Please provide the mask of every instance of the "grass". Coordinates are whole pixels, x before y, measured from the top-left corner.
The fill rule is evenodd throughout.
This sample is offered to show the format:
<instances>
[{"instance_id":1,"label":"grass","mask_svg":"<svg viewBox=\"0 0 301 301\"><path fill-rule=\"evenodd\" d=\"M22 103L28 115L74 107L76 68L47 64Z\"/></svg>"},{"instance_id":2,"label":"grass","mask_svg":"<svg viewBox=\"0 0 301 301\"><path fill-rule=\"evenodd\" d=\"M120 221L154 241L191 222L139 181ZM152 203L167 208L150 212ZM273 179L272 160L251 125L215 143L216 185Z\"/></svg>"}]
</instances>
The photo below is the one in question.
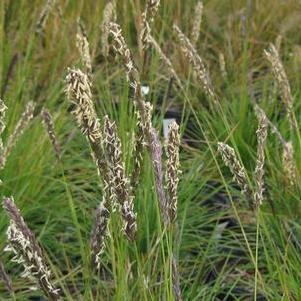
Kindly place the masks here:
<instances>
[{"instance_id":1,"label":"grass","mask_svg":"<svg viewBox=\"0 0 301 301\"><path fill-rule=\"evenodd\" d=\"M121 27L139 69L142 83L151 87L146 99L154 105L153 122L163 141L162 124L164 117L173 112L180 124L181 140L180 162L182 171L178 193L178 212L177 225L172 233L164 228L157 198L151 160L148 152L144 151L144 163L139 185L135 193L135 211L137 215L138 233L134 243L128 242L121 232L121 220L118 212L113 212L109 227L110 233L102 259L102 268L98 273L92 270L90 259L90 234L96 209L103 193L86 139L77 126L64 90L68 66L83 68L76 45L77 21L79 16L86 28L92 59L93 72L91 76L93 99L100 120L107 114L116 122L128 175L133 167L132 150L136 119L128 85L120 58L112 54L104 58L101 52L101 23L105 1L59 1L51 13L42 36L35 33L36 24L45 1L4 1L0 2L0 92L8 108L5 121L4 142L8 139L28 102L32 99L37 105L35 117L18 141L0 174L2 181L1 197L12 195L25 220L43 248L54 274L54 281L60 288L64 300L175 300L173 289L171 261L173 253L178 260L181 292L185 300L301 300L300 209L300 175L301 165L299 133L290 131L289 121L269 64L262 52L281 35L280 55L292 90L294 111L300 127L300 75L301 61L299 24L301 5L298 1L222 1L212 0L204 1L204 11L196 49L208 68L214 89L219 97L219 103L216 107L206 95L190 64L179 48L179 43L172 28L174 22L189 37L196 1L163 1L152 25L152 35L170 60L175 71L182 82L183 89L177 88L167 68L155 49L149 49L146 64L138 49L137 30L145 3L139 0L117 1L117 22ZM252 93L269 118L277 127L286 141L292 141L295 152L294 163L297 169L297 183L291 187L282 163L282 144L269 130L265 152L265 199L257 214L248 208L247 201L234 182L217 149L217 143L221 141L231 145L245 167L250 185L254 187L254 172L256 164L256 131L258 123L251 100ZM8 221L5 212L0 210L0 257L12 281L15 296L10 296L1 282L0 287L0 300L43 300L42 290L32 291L33 282L21 277L22 267L11 261L11 254L2 251L7 243L6 232ZM62 149L62 160L58 161L38 113L43 106L50 110L54 120L55 130ZM224 54L227 78L220 72L219 53Z\"/></svg>"}]
</instances>

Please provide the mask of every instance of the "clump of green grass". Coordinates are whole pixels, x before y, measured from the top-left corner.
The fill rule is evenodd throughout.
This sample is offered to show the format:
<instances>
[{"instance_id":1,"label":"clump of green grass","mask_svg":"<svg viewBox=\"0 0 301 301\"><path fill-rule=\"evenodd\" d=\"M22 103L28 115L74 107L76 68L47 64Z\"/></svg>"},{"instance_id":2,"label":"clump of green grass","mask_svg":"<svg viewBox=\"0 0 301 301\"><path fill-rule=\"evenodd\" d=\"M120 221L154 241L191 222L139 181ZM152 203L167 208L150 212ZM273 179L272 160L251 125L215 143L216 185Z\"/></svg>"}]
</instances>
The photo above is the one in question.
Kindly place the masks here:
<instances>
[{"instance_id":1,"label":"clump of green grass","mask_svg":"<svg viewBox=\"0 0 301 301\"><path fill-rule=\"evenodd\" d=\"M131 3L98 0L94 2L78 2L38 1L34 3L7 1L0 4L0 72L1 96L8 107L5 123L1 123L1 132L5 148L29 99L33 99L36 108L30 121L10 151L1 173L2 196L13 195L38 244L43 246L55 283L63 300L261 300L300 300L300 200L300 169L299 108L300 54L298 25L300 6L297 2L267 1L263 2L219 1L138 1ZM95 163L91 158L92 143L88 145L69 115L77 106L65 100L64 76L74 70L82 70L92 84L89 94L99 126L103 132L105 119L109 130L110 144L97 137L104 162L121 162L122 178L126 180L136 217L137 231L133 241L120 233L125 224L114 199L118 196L112 186L104 185L115 181L113 176L105 183L105 170L96 161L101 181L95 172ZM20 265L9 261L8 254L2 253L0 275L4 285L0 287L0 299L26 300L43 296L43 291L31 291L32 280L20 278ZM180 159L182 172L179 183L170 179L177 174L177 158L167 152L166 161L161 137L162 119L176 117L181 130ZM249 197L242 192L218 152L218 141L231 145L231 151L239 165L236 179L240 179L242 166L244 183L250 191ZM43 107L51 111L52 121L45 130L38 115ZM0 220L2 250L6 244L7 218ZM117 157L109 160L108 154L118 148ZM146 96L141 93L142 85L150 89ZM267 123L273 135L265 136ZM92 256L93 240L98 261ZM184 51L178 52L178 36ZM55 149L60 143L60 160ZM172 29L175 22L182 33ZM108 168L112 174L118 171Z\"/></svg>"}]
</instances>

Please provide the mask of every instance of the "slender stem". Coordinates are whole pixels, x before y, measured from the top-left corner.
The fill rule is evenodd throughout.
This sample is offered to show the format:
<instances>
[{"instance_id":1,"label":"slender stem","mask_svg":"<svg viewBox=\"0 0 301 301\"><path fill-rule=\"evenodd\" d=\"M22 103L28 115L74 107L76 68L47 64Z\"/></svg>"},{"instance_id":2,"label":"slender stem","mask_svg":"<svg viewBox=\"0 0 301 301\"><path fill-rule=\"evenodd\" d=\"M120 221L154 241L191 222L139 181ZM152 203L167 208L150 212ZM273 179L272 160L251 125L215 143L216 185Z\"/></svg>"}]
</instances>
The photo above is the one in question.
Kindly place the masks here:
<instances>
[{"instance_id":1,"label":"slender stem","mask_svg":"<svg viewBox=\"0 0 301 301\"><path fill-rule=\"evenodd\" d=\"M254 293L254 301L258 300L257 299L258 281L258 273L259 275L258 266L258 256L259 238L259 228L260 210L260 206L259 206L256 211L256 242L255 259L255 276Z\"/></svg>"},{"instance_id":2,"label":"slender stem","mask_svg":"<svg viewBox=\"0 0 301 301\"><path fill-rule=\"evenodd\" d=\"M85 291L84 296L85 294L85 300L89 300L88 298L93 301L93 296L91 290L91 278L90 276L92 273L89 262L89 256L87 256L87 253L80 228L80 224L76 213L76 208L69 188L67 184L67 182L66 178L62 161L60 159L60 165L62 176L62 180L64 184L66 193L67 194L69 209L70 207L71 216L73 223L76 229L76 233L80 246L80 251L82 259L83 265L83 274Z\"/></svg>"}]
</instances>

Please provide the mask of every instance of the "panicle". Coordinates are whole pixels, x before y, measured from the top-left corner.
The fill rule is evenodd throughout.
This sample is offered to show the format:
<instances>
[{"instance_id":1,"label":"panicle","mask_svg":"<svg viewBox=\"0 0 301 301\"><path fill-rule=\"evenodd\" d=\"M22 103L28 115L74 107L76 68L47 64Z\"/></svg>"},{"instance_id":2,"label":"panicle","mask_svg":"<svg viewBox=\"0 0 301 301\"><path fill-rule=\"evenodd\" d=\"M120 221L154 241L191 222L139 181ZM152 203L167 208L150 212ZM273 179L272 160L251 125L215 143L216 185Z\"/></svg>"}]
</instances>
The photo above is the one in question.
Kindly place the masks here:
<instances>
[{"instance_id":1,"label":"panicle","mask_svg":"<svg viewBox=\"0 0 301 301\"><path fill-rule=\"evenodd\" d=\"M22 276L28 278L37 282L45 294L47 296L53 300L59 300L59 289L56 288L51 279L52 277L52 273L43 255L43 253L34 235L27 226L22 217L12 198L4 198L3 206L10 220L10 224L7 230L8 245L5 250L11 252L15 255L12 260L13 261L23 265L24 269Z\"/></svg>"}]
</instances>

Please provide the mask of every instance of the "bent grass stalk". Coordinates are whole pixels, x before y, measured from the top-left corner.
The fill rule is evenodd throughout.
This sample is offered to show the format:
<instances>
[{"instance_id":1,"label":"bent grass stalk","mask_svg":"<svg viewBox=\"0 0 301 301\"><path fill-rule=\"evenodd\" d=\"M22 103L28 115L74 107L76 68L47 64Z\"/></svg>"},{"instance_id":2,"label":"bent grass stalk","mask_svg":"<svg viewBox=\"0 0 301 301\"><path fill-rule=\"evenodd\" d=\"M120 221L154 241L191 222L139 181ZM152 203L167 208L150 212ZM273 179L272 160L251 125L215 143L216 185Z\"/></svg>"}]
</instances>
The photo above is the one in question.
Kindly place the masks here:
<instances>
[{"instance_id":1,"label":"bent grass stalk","mask_svg":"<svg viewBox=\"0 0 301 301\"><path fill-rule=\"evenodd\" d=\"M28 126L33 117L35 106L34 102L30 101L26 106L24 111L21 116L12 134L10 135L1 155L0 160L0 169L4 168L9 155L20 137Z\"/></svg>"}]
</instances>

